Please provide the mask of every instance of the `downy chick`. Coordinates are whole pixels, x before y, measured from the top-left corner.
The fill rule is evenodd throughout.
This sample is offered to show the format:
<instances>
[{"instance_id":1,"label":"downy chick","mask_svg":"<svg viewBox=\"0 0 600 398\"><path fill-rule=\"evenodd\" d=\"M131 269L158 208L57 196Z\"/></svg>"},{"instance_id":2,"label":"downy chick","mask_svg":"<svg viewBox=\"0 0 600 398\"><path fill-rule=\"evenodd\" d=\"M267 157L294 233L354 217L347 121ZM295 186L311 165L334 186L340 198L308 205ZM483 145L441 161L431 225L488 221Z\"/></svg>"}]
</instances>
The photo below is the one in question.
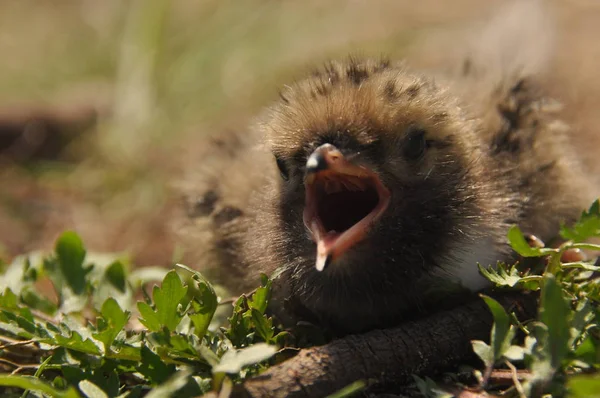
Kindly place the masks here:
<instances>
[{"instance_id":1,"label":"downy chick","mask_svg":"<svg viewBox=\"0 0 600 398\"><path fill-rule=\"evenodd\" d=\"M462 296L462 288L474 292L488 285L475 264L491 265L498 260L513 261L505 236L512 223L544 240L554 237L560 222L573 221L589 199L575 156L570 153L563 125L554 121L543 109L550 108L527 80L518 80L497 103L501 124L493 131L480 120L469 116L452 96L429 79L387 62L352 61L329 64L319 73L287 89L261 126L281 176L261 199L260 210L249 228L245 258L269 271L283 267L277 283L287 301L285 309L344 334L386 326Z\"/></svg>"},{"instance_id":2,"label":"downy chick","mask_svg":"<svg viewBox=\"0 0 600 398\"><path fill-rule=\"evenodd\" d=\"M545 98L533 80L518 73L508 75L485 95L468 96L452 82L437 83L433 79L390 61L352 60L328 64L307 78L286 87L252 133L237 135L234 140L242 149L213 174L200 204L212 193L211 205L202 218L205 229L212 229L209 253L216 253L221 262L234 265L240 275L277 274L273 309L282 320L307 320L327 327L339 334L358 332L392 325L464 298L465 293L479 290L488 284L476 267L514 259L505 239L509 226L516 223L524 231L545 240L555 236L560 222L572 222L591 199L590 184L570 146L566 126L555 119L556 104ZM250 150L257 136L261 137L262 149ZM461 79L478 81L471 69Z\"/></svg>"}]
</instances>

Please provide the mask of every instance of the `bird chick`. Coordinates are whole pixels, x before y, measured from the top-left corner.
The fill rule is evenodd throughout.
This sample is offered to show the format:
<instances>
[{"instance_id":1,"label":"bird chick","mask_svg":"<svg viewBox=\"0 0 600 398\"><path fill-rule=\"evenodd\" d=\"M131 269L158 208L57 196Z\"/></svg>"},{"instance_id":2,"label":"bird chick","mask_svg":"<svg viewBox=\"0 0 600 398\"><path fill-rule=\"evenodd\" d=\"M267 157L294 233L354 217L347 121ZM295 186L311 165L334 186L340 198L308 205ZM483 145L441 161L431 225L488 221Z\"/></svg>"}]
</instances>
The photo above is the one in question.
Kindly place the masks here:
<instances>
[{"instance_id":1,"label":"bird chick","mask_svg":"<svg viewBox=\"0 0 600 398\"><path fill-rule=\"evenodd\" d=\"M270 273L278 270L277 295L287 301L278 313L285 318L286 314L316 322L339 333L358 332L391 324L427 311L468 291L478 291L488 283L478 272L477 263L486 265L513 259L505 238L509 226L514 224L544 240L555 236L559 223L574 220L589 198L576 158L568 149L564 128L551 117L553 109L527 80L519 80L496 100L497 117L486 121L469 115L456 98L427 78L388 62L350 60L345 63L331 63L309 78L287 87L259 127L280 175L269 180L255 204L255 212L247 219L242 258L252 268Z\"/></svg>"},{"instance_id":2,"label":"bird chick","mask_svg":"<svg viewBox=\"0 0 600 398\"><path fill-rule=\"evenodd\" d=\"M546 241L557 234L560 223L573 221L593 198L594 187L572 147L568 127L557 119L558 105L544 96L536 81L521 73L502 73L502 79L488 83L476 64L466 63L462 75L437 80L398 64L382 61L352 59L328 64L305 79L285 87L278 102L269 108L254 130L240 133L234 142L243 142L234 155L221 156L213 145L206 150L214 159L224 159L221 166L209 165L206 193L210 193L210 210L193 219L211 232L202 246L225 266L233 264L237 275L255 281L258 272L275 275L272 309L285 323L306 320L329 328L337 334L353 333L392 325L453 304L489 284L478 272L477 262L485 266L515 259L505 239L508 227L517 223L523 231Z\"/></svg>"}]
</instances>

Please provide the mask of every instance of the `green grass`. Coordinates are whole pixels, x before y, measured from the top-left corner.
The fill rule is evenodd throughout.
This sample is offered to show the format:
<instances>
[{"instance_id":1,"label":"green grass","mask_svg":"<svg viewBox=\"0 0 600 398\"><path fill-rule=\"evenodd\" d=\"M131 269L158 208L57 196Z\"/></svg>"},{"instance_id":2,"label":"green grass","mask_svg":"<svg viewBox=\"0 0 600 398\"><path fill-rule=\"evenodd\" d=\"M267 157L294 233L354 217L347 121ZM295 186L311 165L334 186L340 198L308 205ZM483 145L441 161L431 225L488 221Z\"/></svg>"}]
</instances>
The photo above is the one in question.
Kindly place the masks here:
<instances>
[{"instance_id":1,"label":"green grass","mask_svg":"<svg viewBox=\"0 0 600 398\"><path fill-rule=\"evenodd\" d=\"M220 303L219 290L196 271L180 264L172 271L156 268L142 268L132 271L127 261L118 257L88 253L79 236L67 231L57 240L53 253L24 255L5 265L0 282L0 366L4 372L0 377L3 397L20 396L23 389L37 397L42 392L51 397L120 396L134 397L148 391L165 396L192 397L212 391L227 394L231 387L279 362L302 340L303 347L308 341L295 331L282 330L267 311L272 282L265 275L253 293L233 299L233 304ZM577 247L599 252L600 245L584 242L600 236L600 205L597 200L574 227L562 227L561 234L567 241L557 249L529 247L517 226L507 234L512 247L523 257L545 259L546 266L535 274L504 264L479 270L499 288L541 292L537 319L521 323L491 298L483 297L495 317L490 342L474 341L473 348L486 367L475 372L480 390L512 396L555 396L594 397L600 392L600 332L599 328L600 280L596 274L600 269L593 261L560 262L564 253ZM487 380L494 369L507 366L525 373L524 380L511 386L494 386ZM416 386L424 396L437 396L445 391L424 375L425 379L416 376ZM365 386L358 380L335 396L346 396ZM162 283L149 289L156 280ZM517 331L526 336L517 338Z\"/></svg>"}]
</instances>

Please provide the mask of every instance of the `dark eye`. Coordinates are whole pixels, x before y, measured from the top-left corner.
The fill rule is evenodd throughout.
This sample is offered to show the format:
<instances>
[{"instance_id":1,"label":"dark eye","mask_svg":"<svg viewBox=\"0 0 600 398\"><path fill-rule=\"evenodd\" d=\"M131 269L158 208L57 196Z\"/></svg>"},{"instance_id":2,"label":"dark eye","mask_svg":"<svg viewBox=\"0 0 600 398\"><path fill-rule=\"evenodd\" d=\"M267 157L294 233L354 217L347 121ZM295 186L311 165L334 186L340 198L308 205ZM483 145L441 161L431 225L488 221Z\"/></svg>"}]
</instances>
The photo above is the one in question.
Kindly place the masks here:
<instances>
[{"instance_id":1,"label":"dark eye","mask_svg":"<svg viewBox=\"0 0 600 398\"><path fill-rule=\"evenodd\" d=\"M282 158L276 155L275 157L277 166L280 172L281 178L286 181L289 179L289 171L285 162Z\"/></svg>"},{"instance_id":2,"label":"dark eye","mask_svg":"<svg viewBox=\"0 0 600 398\"><path fill-rule=\"evenodd\" d=\"M415 128L410 130L407 136L403 146L403 153L406 158L410 160L416 160L420 158L423 154L426 148L427 144L425 137L425 131L419 128Z\"/></svg>"}]
</instances>

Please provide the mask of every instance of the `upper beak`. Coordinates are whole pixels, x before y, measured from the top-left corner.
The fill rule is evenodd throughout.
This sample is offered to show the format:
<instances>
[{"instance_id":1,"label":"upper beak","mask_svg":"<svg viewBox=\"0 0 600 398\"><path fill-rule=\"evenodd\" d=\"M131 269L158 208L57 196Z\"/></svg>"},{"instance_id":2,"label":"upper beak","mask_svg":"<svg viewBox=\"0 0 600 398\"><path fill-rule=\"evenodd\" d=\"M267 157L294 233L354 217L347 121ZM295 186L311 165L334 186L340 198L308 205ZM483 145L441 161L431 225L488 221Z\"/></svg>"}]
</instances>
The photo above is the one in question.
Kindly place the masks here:
<instances>
[{"instance_id":1,"label":"upper beak","mask_svg":"<svg viewBox=\"0 0 600 398\"><path fill-rule=\"evenodd\" d=\"M344 157L339 150L334 146L330 144L324 144L317 148L309 157L306 164L306 174L308 175L323 171L328 169L340 159Z\"/></svg>"},{"instance_id":2,"label":"upper beak","mask_svg":"<svg viewBox=\"0 0 600 398\"><path fill-rule=\"evenodd\" d=\"M323 144L312 153L307 160L305 175L305 184L309 185L314 181L316 174L329 172L338 173L344 175L359 177L366 175L365 169L361 167L354 165L348 161L340 151L334 146L330 144Z\"/></svg>"}]
</instances>

